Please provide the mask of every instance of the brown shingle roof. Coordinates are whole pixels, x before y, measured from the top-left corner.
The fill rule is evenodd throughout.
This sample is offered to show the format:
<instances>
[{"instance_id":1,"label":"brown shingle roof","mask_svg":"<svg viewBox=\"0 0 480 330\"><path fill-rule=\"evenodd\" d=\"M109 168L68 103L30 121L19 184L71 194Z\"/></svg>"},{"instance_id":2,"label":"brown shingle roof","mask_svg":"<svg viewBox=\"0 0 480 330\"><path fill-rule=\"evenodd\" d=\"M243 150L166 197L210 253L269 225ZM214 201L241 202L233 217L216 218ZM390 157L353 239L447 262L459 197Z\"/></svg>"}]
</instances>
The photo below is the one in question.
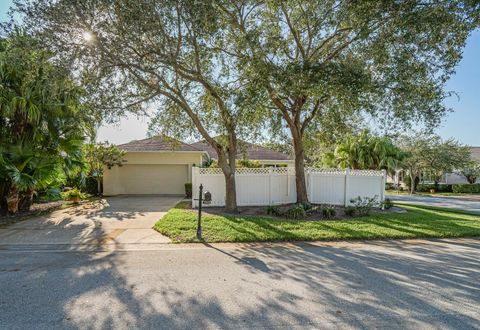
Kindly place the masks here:
<instances>
[{"instance_id":1,"label":"brown shingle roof","mask_svg":"<svg viewBox=\"0 0 480 330\"><path fill-rule=\"evenodd\" d=\"M241 159L246 158L250 160L289 160L290 158L288 155L269 148L264 147L243 141L239 141L239 150L237 153L237 159ZM204 141L198 141L190 145L196 148L203 150L207 152L212 159L217 159L217 155L213 147Z\"/></svg>"},{"instance_id":2,"label":"brown shingle roof","mask_svg":"<svg viewBox=\"0 0 480 330\"><path fill-rule=\"evenodd\" d=\"M157 136L141 140L135 140L124 144L118 145L118 148L128 151L169 151L202 151L190 145L174 139Z\"/></svg>"},{"instance_id":3,"label":"brown shingle roof","mask_svg":"<svg viewBox=\"0 0 480 330\"><path fill-rule=\"evenodd\" d=\"M480 147L472 147L470 148L471 150L471 155L472 159L476 160L480 162Z\"/></svg>"}]
</instances>

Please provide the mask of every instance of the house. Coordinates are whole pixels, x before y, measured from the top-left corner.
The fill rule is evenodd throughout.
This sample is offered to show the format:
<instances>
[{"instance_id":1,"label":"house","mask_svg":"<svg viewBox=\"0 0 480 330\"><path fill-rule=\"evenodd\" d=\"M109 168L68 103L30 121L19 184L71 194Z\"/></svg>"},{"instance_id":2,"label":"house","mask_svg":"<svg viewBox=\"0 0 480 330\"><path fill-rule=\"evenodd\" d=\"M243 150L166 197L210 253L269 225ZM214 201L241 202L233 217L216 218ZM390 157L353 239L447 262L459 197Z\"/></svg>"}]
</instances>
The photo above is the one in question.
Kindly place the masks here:
<instances>
[{"instance_id":1,"label":"house","mask_svg":"<svg viewBox=\"0 0 480 330\"><path fill-rule=\"evenodd\" d=\"M110 169L105 169L103 179L104 195L135 194L152 194L183 195L185 191L184 184L191 182L192 166L201 166L207 160L211 158L215 159L216 155L213 149L209 145L202 141L191 144L172 139L157 136L141 140L136 140L117 146L125 152L125 164L120 167L116 166ZM236 158L246 158L257 161L266 166L292 166L293 162L286 154L250 143L242 142L243 147Z\"/></svg>"},{"instance_id":2,"label":"house","mask_svg":"<svg viewBox=\"0 0 480 330\"><path fill-rule=\"evenodd\" d=\"M458 171L450 173L446 173L440 183L451 184L469 184L465 177ZM408 188L404 181L405 176L409 174L404 170L398 169L393 176L387 176L387 182L401 187ZM480 147L470 147L471 153L471 159L480 163ZM480 179L477 179L476 183L480 183ZM431 181L423 181L429 183Z\"/></svg>"},{"instance_id":3,"label":"house","mask_svg":"<svg viewBox=\"0 0 480 330\"><path fill-rule=\"evenodd\" d=\"M468 182L465 177L461 173L457 172L453 172L455 173L447 173L445 176L444 182L448 184L467 184ZM472 160L474 160L480 163L480 147L471 147L471 156ZM480 179L477 179L476 183L480 183Z\"/></svg>"}]
</instances>

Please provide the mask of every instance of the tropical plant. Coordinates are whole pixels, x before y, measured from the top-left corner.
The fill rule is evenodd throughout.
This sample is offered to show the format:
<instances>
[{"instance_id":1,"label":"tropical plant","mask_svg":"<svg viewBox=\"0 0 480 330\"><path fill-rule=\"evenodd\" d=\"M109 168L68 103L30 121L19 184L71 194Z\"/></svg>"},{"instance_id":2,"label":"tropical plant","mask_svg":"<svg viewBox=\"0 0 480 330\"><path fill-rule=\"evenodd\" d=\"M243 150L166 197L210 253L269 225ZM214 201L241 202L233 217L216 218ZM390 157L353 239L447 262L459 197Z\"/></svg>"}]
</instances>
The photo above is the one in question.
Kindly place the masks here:
<instances>
[{"instance_id":1,"label":"tropical plant","mask_svg":"<svg viewBox=\"0 0 480 330\"><path fill-rule=\"evenodd\" d=\"M82 162L81 148L86 132L93 126L89 111L81 106L79 100L83 92L72 82L69 71L49 63L52 55L40 48L36 40L18 32L0 42L0 173L4 204L10 213L17 213L19 206L27 210L32 202L35 189L43 189L52 184L59 185L68 172L81 166Z\"/></svg>"},{"instance_id":2,"label":"tropical plant","mask_svg":"<svg viewBox=\"0 0 480 330\"><path fill-rule=\"evenodd\" d=\"M326 153L324 158L326 166L357 169L374 169L376 170L385 169L390 172L392 172L401 167L402 163L405 158L406 154L398 147L394 143L389 137L379 137L371 135L368 130L364 130L358 135L350 135L340 142L333 153Z\"/></svg>"},{"instance_id":3,"label":"tropical plant","mask_svg":"<svg viewBox=\"0 0 480 330\"><path fill-rule=\"evenodd\" d=\"M372 210L374 208L379 206L378 197L379 196L369 197L364 197L358 196L358 197L351 199L350 202L354 208L355 209L354 213L360 216L368 216Z\"/></svg>"},{"instance_id":4,"label":"tropical plant","mask_svg":"<svg viewBox=\"0 0 480 330\"><path fill-rule=\"evenodd\" d=\"M336 215L336 210L335 206L331 205L326 205L321 208L321 211L323 218L327 219L331 219L335 217Z\"/></svg>"}]
</instances>

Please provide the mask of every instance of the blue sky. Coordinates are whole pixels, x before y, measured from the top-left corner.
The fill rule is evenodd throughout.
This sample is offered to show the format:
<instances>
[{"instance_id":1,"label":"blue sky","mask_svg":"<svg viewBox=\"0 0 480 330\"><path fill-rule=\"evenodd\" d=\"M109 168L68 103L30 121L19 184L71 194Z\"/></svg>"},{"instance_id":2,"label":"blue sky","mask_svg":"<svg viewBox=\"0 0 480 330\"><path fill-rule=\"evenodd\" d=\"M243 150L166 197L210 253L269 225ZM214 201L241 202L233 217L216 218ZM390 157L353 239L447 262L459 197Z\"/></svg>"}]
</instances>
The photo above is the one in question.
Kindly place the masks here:
<instances>
[{"instance_id":1,"label":"blue sky","mask_svg":"<svg viewBox=\"0 0 480 330\"><path fill-rule=\"evenodd\" d=\"M438 130L438 134L445 138L449 138L453 137L461 142L469 145L480 146L480 31L476 30L469 38L466 46L464 50L463 58L456 70L456 74L451 78L446 87L448 91L454 91L459 95L450 98L445 101L446 105L454 110L443 121ZM136 118L134 115L120 120L118 124L101 127L98 133L98 139L102 141L107 140L113 143L123 143L131 140L144 138L146 134L148 122L148 118ZM7 11L12 2L11 0L0 0L0 20L7 20Z\"/></svg>"}]
</instances>

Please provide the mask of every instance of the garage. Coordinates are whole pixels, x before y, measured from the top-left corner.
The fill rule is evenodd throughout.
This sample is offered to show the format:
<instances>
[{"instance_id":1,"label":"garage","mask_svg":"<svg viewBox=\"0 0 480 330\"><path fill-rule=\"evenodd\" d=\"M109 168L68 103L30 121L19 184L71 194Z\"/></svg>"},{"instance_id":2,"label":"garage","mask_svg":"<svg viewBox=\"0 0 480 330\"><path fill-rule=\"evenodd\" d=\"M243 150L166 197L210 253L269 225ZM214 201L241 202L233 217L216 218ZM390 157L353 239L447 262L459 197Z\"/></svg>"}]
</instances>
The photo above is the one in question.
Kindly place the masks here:
<instances>
[{"instance_id":1,"label":"garage","mask_svg":"<svg viewBox=\"0 0 480 330\"><path fill-rule=\"evenodd\" d=\"M191 182L191 177L192 167L201 165L205 156L205 152L183 143L179 141L174 141L174 146L171 139L167 140L161 137L153 137L142 140L137 140L118 146L121 149L125 151L123 166L115 166L111 168L105 168L103 175L103 194L107 196L120 195L138 195L142 194L163 195L185 195L185 183Z\"/></svg>"},{"instance_id":2,"label":"garage","mask_svg":"<svg viewBox=\"0 0 480 330\"><path fill-rule=\"evenodd\" d=\"M128 165L122 166L119 170L119 183L123 188L125 193L132 194L184 194L184 183L189 182L188 175L188 165L151 165Z\"/></svg>"}]
</instances>

